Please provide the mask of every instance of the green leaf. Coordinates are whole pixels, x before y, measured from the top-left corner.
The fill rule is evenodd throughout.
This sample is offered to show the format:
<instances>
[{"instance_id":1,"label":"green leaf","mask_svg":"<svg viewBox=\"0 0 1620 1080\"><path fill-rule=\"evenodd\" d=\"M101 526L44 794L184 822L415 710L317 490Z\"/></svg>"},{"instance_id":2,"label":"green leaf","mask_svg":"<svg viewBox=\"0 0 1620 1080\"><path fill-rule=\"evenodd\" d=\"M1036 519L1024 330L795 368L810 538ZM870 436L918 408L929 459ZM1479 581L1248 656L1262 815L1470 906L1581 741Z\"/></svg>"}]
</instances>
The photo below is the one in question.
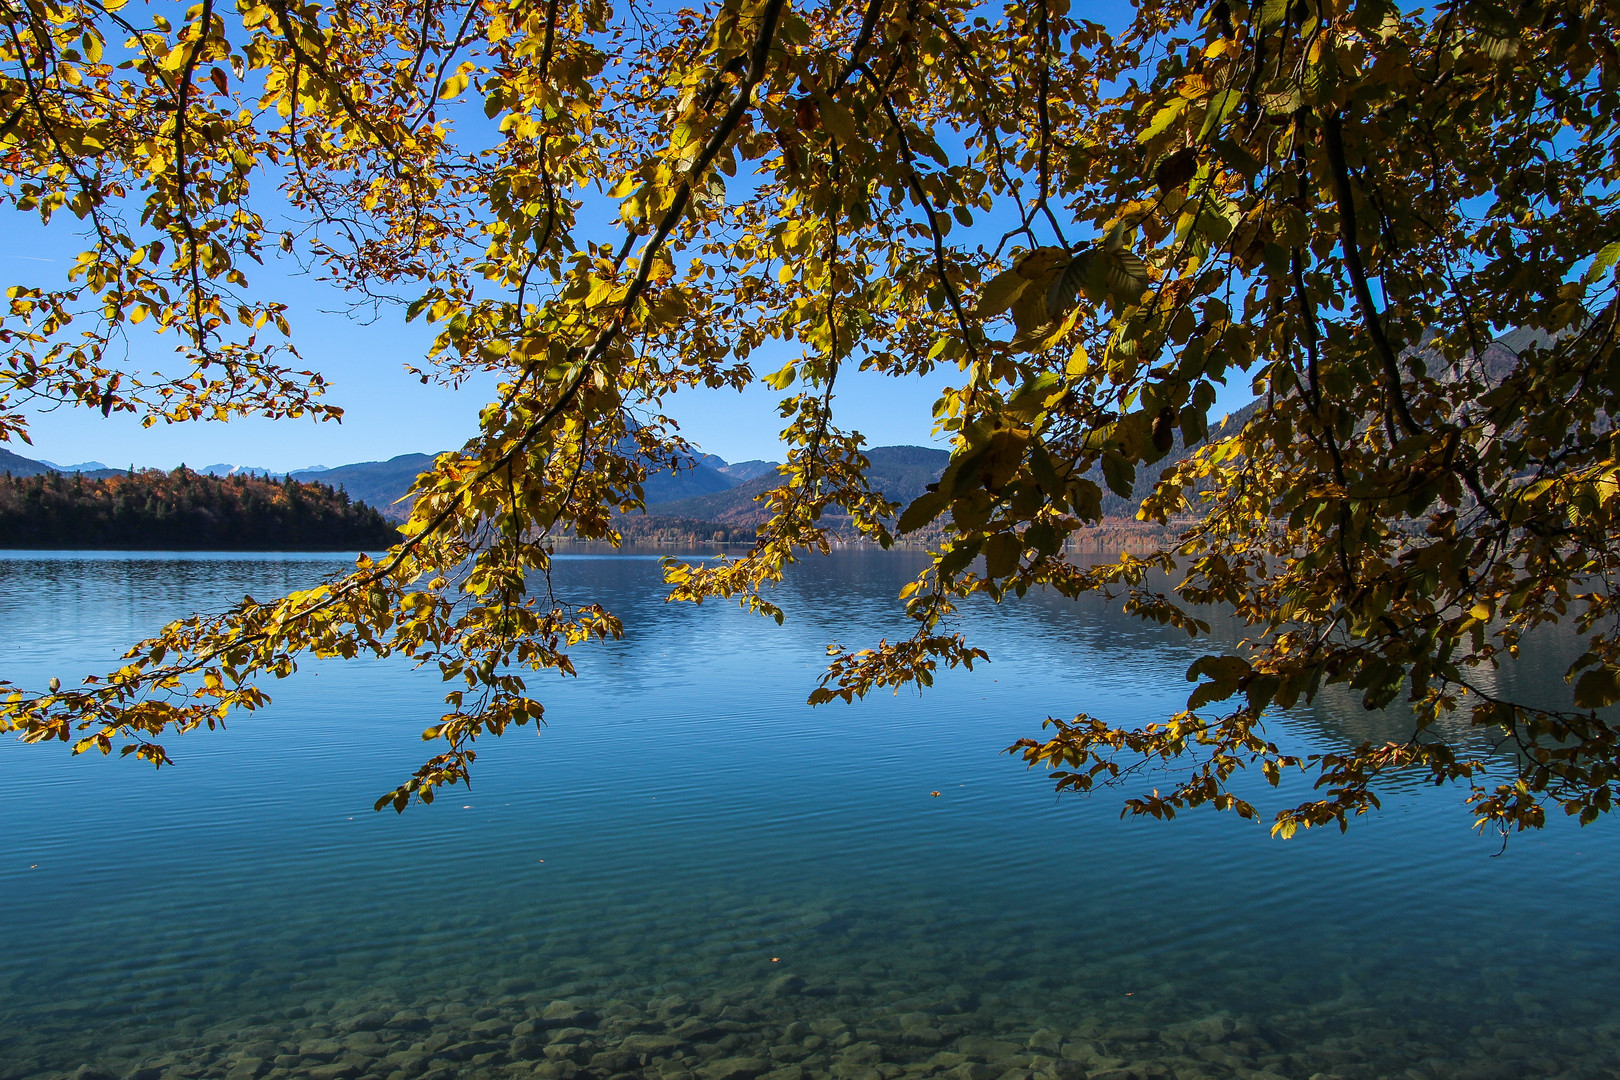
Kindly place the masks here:
<instances>
[{"instance_id":1,"label":"green leaf","mask_svg":"<svg viewBox=\"0 0 1620 1080\"><path fill-rule=\"evenodd\" d=\"M1356 0L1352 17L1354 25L1365 34L1371 34L1379 29L1393 9L1390 0Z\"/></svg>"},{"instance_id":2,"label":"green leaf","mask_svg":"<svg viewBox=\"0 0 1620 1080\"><path fill-rule=\"evenodd\" d=\"M1020 335L1030 334L1049 324L1053 320L1049 314L1046 299L1046 291L1039 288L1035 281L1031 281L1028 288L1020 289L1012 304L1012 310L1015 324Z\"/></svg>"},{"instance_id":3,"label":"green leaf","mask_svg":"<svg viewBox=\"0 0 1620 1080\"><path fill-rule=\"evenodd\" d=\"M1577 681L1574 692L1574 703L1577 708L1588 709L1604 708L1620 700L1620 669L1607 665L1584 672Z\"/></svg>"},{"instance_id":4,"label":"green leaf","mask_svg":"<svg viewBox=\"0 0 1620 1080\"><path fill-rule=\"evenodd\" d=\"M1098 522L1102 515L1101 508L1102 490L1093 480L1082 477L1071 481L1069 486L1068 501L1076 516L1085 522Z\"/></svg>"},{"instance_id":5,"label":"green leaf","mask_svg":"<svg viewBox=\"0 0 1620 1080\"><path fill-rule=\"evenodd\" d=\"M1086 249L1068 262L1049 285L1045 297L1045 310L1048 320L1056 320L1067 314L1077 300L1080 292L1085 283L1096 254L1095 249Z\"/></svg>"},{"instance_id":6,"label":"green leaf","mask_svg":"<svg viewBox=\"0 0 1620 1080\"><path fill-rule=\"evenodd\" d=\"M921 528L935 519L949 504L949 498L940 492L934 491L925 493L910 503L900 517L897 527L898 533L909 533Z\"/></svg>"},{"instance_id":7,"label":"green leaf","mask_svg":"<svg viewBox=\"0 0 1620 1080\"><path fill-rule=\"evenodd\" d=\"M1104 453L1101 464L1107 485L1114 494L1127 499L1132 497L1135 478L1135 466L1116 451L1111 450Z\"/></svg>"},{"instance_id":8,"label":"green leaf","mask_svg":"<svg viewBox=\"0 0 1620 1080\"><path fill-rule=\"evenodd\" d=\"M1154 182L1165 192L1184 186L1197 174L1198 160L1197 148L1189 146L1169 155L1160 162L1154 172Z\"/></svg>"},{"instance_id":9,"label":"green leaf","mask_svg":"<svg viewBox=\"0 0 1620 1080\"><path fill-rule=\"evenodd\" d=\"M762 381L775 390L779 391L783 390L797 378L797 368L795 363L789 363L774 373L762 377Z\"/></svg>"},{"instance_id":10,"label":"green leaf","mask_svg":"<svg viewBox=\"0 0 1620 1080\"><path fill-rule=\"evenodd\" d=\"M1044 372L1035 378L1025 383L1008 401L1008 407L1010 411L1022 417L1031 418L1043 411L1060 390L1060 381L1055 372Z\"/></svg>"},{"instance_id":11,"label":"green leaf","mask_svg":"<svg viewBox=\"0 0 1620 1080\"><path fill-rule=\"evenodd\" d=\"M1062 486L1047 448L1041 440L1035 439L1031 444L1029 458L1032 474L1043 493L1050 497L1061 494Z\"/></svg>"},{"instance_id":12,"label":"green leaf","mask_svg":"<svg viewBox=\"0 0 1620 1080\"><path fill-rule=\"evenodd\" d=\"M1223 138L1215 141L1213 145L1223 162L1246 178L1252 179L1260 174L1262 167L1258 160L1248 153L1241 145L1231 138Z\"/></svg>"},{"instance_id":13,"label":"green leaf","mask_svg":"<svg viewBox=\"0 0 1620 1080\"><path fill-rule=\"evenodd\" d=\"M968 566L979 553L982 537L958 539L952 543L951 547L942 554L937 563L937 570L940 575L948 577L954 575Z\"/></svg>"},{"instance_id":14,"label":"green leaf","mask_svg":"<svg viewBox=\"0 0 1620 1080\"><path fill-rule=\"evenodd\" d=\"M950 463L941 478L939 490L954 499L981 487L980 466L991 450L991 444L987 441L965 452L962 457Z\"/></svg>"},{"instance_id":15,"label":"green leaf","mask_svg":"<svg viewBox=\"0 0 1620 1080\"><path fill-rule=\"evenodd\" d=\"M1124 304L1138 303L1152 283L1146 262L1133 252L1126 250L1108 251L1107 283L1111 293Z\"/></svg>"},{"instance_id":16,"label":"green leaf","mask_svg":"<svg viewBox=\"0 0 1620 1080\"><path fill-rule=\"evenodd\" d=\"M1188 709L1194 710L1206 704L1228 698L1237 693L1244 680L1250 676L1253 668L1240 657L1206 655L1195 661L1187 672L1187 681L1195 681L1201 677L1209 680L1200 684L1188 698Z\"/></svg>"},{"instance_id":17,"label":"green leaf","mask_svg":"<svg viewBox=\"0 0 1620 1080\"><path fill-rule=\"evenodd\" d=\"M1281 683L1276 676L1256 674L1248 680L1244 690L1251 708L1258 712L1268 707L1276 695Z\"/></svg>"},{"instance_id":18,"label":"green leaf","mask_svg":"<svg viewBox=\"0 0 1620 1080\"><path fill-rule=\"evenodd\" d=\"M1289 84L1279 84L1268 90L1261 96L1266 114L1276 116L1292 114L1298 110L1303 103L1302 91L1298 86Z\"/></svg>"},{"instance_id":19,"label":"green leaf","mask_svg":"<svg viewBox=\"0 0 1620 1080\"><path fill-rule=\"evenodd\" d=\"M1607 245L1598 252L1583 278L1584 283L1592 284L1601 278L1604 274L1620 260L1620 241L1615 241Z\"/></svg>"},{"instance_id":20,"label":"green leaf","mask_svg":"<svg viewBox=\"0 0 1620 1080\"><path fill-rule=\"evenodd\" d=\"M1055 345L1064 335L1063 324L1055 322L1045 322L1022 331L1009 343L1009 348L1014 352L1041 353Z\"/></svg>"},{"instance_id":21,"label":"green leaf","mask_svg":"<svg viewBox=\"0 0 1620 1080\"><path fill-rule=\"evenodd\" d=\"M982 320L992 318L1002 314L1011 308L1022 292L1032 282L1016 270L1007 270L993 278L987 283L975 308L975 316Z\"/></svg>"},{"instance_id":22,"label":"green leaf","mask_svg":"<svg viewBox=\"0 0 1620 1080\"><path fill-rule=\"evenodd\" d=\"M1032 525L1024 532L1023 543L1026 548L1032 548L1043 556L1052 556L1060 550L1062 541L1057 529L1048 522L1042 521Z\"/></svg>"},{"instance_id":23,"label":"green leaf","mask_svg":"<svg viewBox=\"0 0 1620 1080\"><path fill-rule=\"evenodd\" d=\"M854 146L859 142L858 128L853 116L840 100L827 94L818 87L814 87L813 93L821 120L826 129L844 146Z\"/></svg>"},{"instance_id":24,"label":"green leaf","mask_svg":"<svg viewBox=\"0 0 1620 1080\"><path fill-rule=\"evenodd\" d=\"M989 538L984 547L987 577L996 578L1003 578L1016 571L1023 551L1023 544L1016 535L1008 533L997 533Z\"/></svg>"},{"instance_id":25,"label":"green leaf","mask_svg":"<svg viewBox=\"0 0 1620 1080\"><path fill-rule=\"evenodd\" d=\"M1189 405L1181 410L1178 418L1185 446L1191 447L1203 441L1208 435L1206 411Z\"/></svg>"},{"instance_id":26,"label":"green leaf","mask_svg":"<svg viewBox=\"0 0 1620 1080\"><path fill-rule=\"evenodd\" d=\"M1137 143L1147 143L1165 132L1186 111L1187 101L1177 96L1158 111L1146 129L1137 136Z\"/></svg>"}]
</instances>

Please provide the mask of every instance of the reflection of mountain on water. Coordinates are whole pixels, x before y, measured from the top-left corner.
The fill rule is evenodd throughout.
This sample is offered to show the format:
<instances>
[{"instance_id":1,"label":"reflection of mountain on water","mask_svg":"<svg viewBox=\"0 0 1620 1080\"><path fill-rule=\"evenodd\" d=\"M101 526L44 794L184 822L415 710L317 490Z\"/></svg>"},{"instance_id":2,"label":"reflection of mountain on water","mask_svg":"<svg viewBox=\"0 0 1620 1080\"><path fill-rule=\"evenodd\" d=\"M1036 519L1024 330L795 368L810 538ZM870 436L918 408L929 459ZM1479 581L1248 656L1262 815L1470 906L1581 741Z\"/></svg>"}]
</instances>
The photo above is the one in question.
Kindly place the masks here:
<instances>
[{"instance_id":1,"label":"reflection of mountain on water","mask_svg":"<svg viewBox=\"0 0 1620 1080\"><path fill-rule=\"evenodd\" d=\"M1544 627L1526 638L1517 659L1506 658L1500 668L1477 667L1469 678L1479 690L1528 706L1571 710L1573 692L1563 676L1582 648L1572 627ZM1295 709L1286 721L1335 746L1352 746L1364 742L1406 741L1416 730L1412 710L1404 695L1382 711L1362 708L1360 692L1341 686L1325 688L1308 709ZM1475 726L1470 717L1475 698L1471 695L1427 730L1425 739L1445 741L1467 752L1488 755L1506 764L1518 756L1500 728Z\"/></svg>"},{"instance_id":2,"label":"reflection of mountain on water","mask_svg":"<svg viewBox=\"0 0 1620 1080\"><path fill-rule=\"evenodd\" d=\"M1049 591L996 607L986 604L975 609L966 629L970 638L986 636L998 623L1028 620L1040 624L1042 634L1020 636L1021 649L1040 641L1063 644L1048 660L1063 664L1061 654L1082 650L1111 672L1134 674L1144 680L1141 695L1163 709L1158 716L1143 711L1122 716L1117 700L1111 709L1089 709L1084 701L1076 701L1068 715L1089 711L1110 722L1139 723L1163 719L1182 707L1194 684L1173 684L1166 677L1179 663L1188 666L1200 655L1233 651L1250 632L1230 610L1205 608L1196 612L1212 626L1210 636L1191 639L1182 631L1143 622L1122 612L1122 600L1090 595L1074 602ZM1288 752L1309 753L1341 751L1365 743L1406 742L1417 731L1412 709L1404 693L1386 709L1364 709L1361 691L1342 685L1324 686L1312 702L1268 716L1267 734ZM1506 659L1500 669L1475 668L1470 680L1483 691L1530 706L1571 709L1572 691L1563 676L1582 648L1571 626L1543 628L1525 639L1519 659ZM1471 721L1472 696L1429 728L1424 738L1449 742L1466 752L1497 757L1506 765L1516 751L1502 744L1503 733L1495 727L1476 727ZM1149 584L1158 591L1169 593L1170 580L1162 576ZM1401 786L1399 778L1390 778L1388 786Z\"/></svg>"},{"instance_id":3,"label":"reflection of mountain on water","mask_svg":"<svg viewBox=\"0 0 1620 1080\"><path fill-rule=\"evenodd\" d=\"M715 718L759 712L781 716L783 723L820 725L845 712L840 706L825 706L812 720L796 711L819 680L829 642L851 649L905 637L914 629L899 604L898 591L929 563L921 552L850 549L796 566L768 597L786 610L786 625L740 611L725 601L703 605L669 604L656 557L674 553L663 547L628 558L597 551L559 558L554 570L556 596L565 606L599 601L624 619L625 639L579 651L578 661L608 681L584 680L615 697L683 677L734 678L752 690ZM1247 630L1229 611L1202 610L1212 635L1198 638L1123 614L1120 600L1091 595L1073 602L1047 591L997 605L977 600L964 605L958 629L990 654L991 664L964 676L946 676L923 697L943 705L978 699L997 680L1019 679L1025 696L1005 720L1008 739L1038 734L1042 719L1087 713L1112 723L1132 726L1162 721L1183 707L1192 686L1182 676L1200 655L1235 650ZM1362 708L1360 691L1330 685L1310 703L1268 717L1267 735L1288 753L1340 752L1365 742L1405 742L1415 732L1411 709L1403 699L1375 712ZM1574 633L1568 629L1545 631L1526 643L1520 660L1495 672L1475 672L1478 686L1526 703L1568 707L1571 691L1561 676L1578 651ZM1466 704L1427 733L1474 754L1490 755L1507 768L1513 751L1500 748L1497 730L1472 726ZM565 715L580 704L570 684L538 680L535 687ZM767 659L798 675L768 689L753 685L753 673ZM1423 781L1416 772L1380 780L1379 790L1410 788Z\"/></svg>"}]
</instances>

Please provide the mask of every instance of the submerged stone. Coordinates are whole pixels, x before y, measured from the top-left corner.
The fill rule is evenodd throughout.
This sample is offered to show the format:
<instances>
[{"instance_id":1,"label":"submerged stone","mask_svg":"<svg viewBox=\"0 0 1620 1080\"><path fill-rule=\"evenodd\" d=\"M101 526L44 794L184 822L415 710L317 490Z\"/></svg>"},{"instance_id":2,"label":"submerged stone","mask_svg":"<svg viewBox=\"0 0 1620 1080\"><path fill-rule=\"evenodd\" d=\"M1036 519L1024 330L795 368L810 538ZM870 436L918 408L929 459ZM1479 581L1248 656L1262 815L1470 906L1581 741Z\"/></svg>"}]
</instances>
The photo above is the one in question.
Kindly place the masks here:
<instances>
[{"instance_id":1,"label":"submerged stone","mask_svg":"<svg viewBox=\"0 0 1620 1080\"><path fill-rule=\"evenodd\" d=\"M999 1061L1019 1053L1022 1047L1014 1043L976 1035L967 1035L958 1040L957 1046L962 1053L990 1061Z\"/></svg>"},{"instance_id":2,"label":"submerged stone","mask_svg":"<svg viewBox=\"0 0 1620 1080\"><path fill-rule=\"evenodd\" d=\"M771 979L766 985L765 991L768 995L777 996L796 995L804 989L806 982L802 977L792 974L784 974Z\"/></svg>"},{"instance_id":3,"label":"submerged stone","mask_svg":"<svg viewBox=\"0 0 1620 1080\"><path fill-rule=\"evenodd\" d=\"M594 1025L598 1019L596 1014L565 1000L558 1000L550 1003L542 1013L542 1018L552 1025L562 1027Z\"/></svg>"},{"instance_id":4,"label":"submerged stone","mask_svg":"<svg viewBox=\"0 0 1620 1080\"><path fill-rule=\"evenodd\" d=\"M387 1026L392 1017L388 1014L380 1011L370 1011L350 1018L340 1026L342 1030L351 1032L362 1031L374 1031Z\"/></svg>"},{"instance_id":5,"label":"submerged stone","mask_svg":"<svg viewBox=\"0 0 1620 1080\"><path fill-rule=\"evenodd\" d=\"M653 1034L632 1034L621 1041L620 1048L627 1052L639 1054L667 1055L685 1044L679 1039L669 1035Z\"/></svg>"},{"instance_id":6,"label":"submerged stone","mask_svg":"<svg viewBox=\"0 0 1620 1080\"><path fill-rule=\"evenodd\" d=\"M1063 1039L1060 1033L1048 1028L1041 1028L1030 1037L1026 1044L1026 1048L1055 1056L1059 1053Z\"/></svg>"},{"instance_id":7,"label":"submerged stone","mask_svg":"<svg viewBox=\"0 0 1620 1080\"><path fill-rule=\"evenodd\" d=\"M956 1066L942 1074L950 1080L996 1080L1000 1072L983 1062L970 1061Z\"/></svg>"},{"instance_id":8,"label":"submerged stone","mask_svg":"<svg viewBox=\"0 0 1620 1080\"><path fill-rule=\"evenodd\" d=\"M726 1057L713 1060L699 1068L698 1074L704 1080L750 1080L770 1070L772 1065L767 1059L752 1057Z\"/></svg>"}]
</instances>

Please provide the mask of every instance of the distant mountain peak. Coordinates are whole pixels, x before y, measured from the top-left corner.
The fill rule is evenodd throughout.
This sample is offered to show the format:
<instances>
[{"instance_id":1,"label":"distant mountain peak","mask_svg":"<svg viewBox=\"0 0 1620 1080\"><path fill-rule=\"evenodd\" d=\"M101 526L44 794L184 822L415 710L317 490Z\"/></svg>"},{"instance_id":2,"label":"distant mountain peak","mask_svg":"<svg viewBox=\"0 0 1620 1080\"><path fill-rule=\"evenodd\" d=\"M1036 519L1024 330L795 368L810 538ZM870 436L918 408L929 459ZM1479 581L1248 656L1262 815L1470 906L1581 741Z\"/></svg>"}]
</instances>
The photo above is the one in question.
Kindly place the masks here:
<instances>
[{"instance_id":1,"label":"distant mountain peak","mask_svg":"<svg viewBox=\"0 0 1620 1080\"><path fill-rule=\"evenodd\" d=\"M718 468L719 472L732 478L737 483L742 483L760 476L775 472L780 462L756 459L733 463L722 463Z\"/></svg>"}]
</instances>

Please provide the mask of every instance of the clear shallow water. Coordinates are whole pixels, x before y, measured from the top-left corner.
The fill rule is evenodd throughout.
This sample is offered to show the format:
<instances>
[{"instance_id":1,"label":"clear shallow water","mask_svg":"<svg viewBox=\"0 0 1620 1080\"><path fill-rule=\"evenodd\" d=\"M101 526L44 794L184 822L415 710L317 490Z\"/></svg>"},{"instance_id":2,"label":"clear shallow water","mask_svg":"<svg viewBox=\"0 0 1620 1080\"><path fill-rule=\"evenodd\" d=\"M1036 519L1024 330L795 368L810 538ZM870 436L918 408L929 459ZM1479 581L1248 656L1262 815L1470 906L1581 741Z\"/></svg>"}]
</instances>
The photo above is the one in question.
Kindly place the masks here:
<instances>
[{"instance_id":1,"label":"clear shallow water","mask_svg":"<svg viewBox=\"0 0 1620 1080\"><path fill-rule=\"evenodd\" d=\"M1279 842L1231 817L1198 812L1169 824L1118 820L1117 797L1054 798L1047 780L999 752L1050 713L1154 718L1176 707L1193 644L1092 606L1041 599L975 614L969 626L994 663L929 691L812 710L803 705L833 640L849 646L904 632L892 597L918 566L906 553L839 553L788 582L783 629L729 607L664 605L656 557L560 558L555 580L564 601L602 601L625 618L627 640L579 651L580 678L540 686L550 725L483 744L473 785L398 817L369 807L419 761L443 688L434 675L392 663L315 664L276 685L268 712L170 743L176 769L67 757L65 748L0 744L0 1077L266 1078L657 1077L663 1080L883 1080L945 1073L955 1080L1379 1077L1608 1077L1620 1070L1620 1010L1610 989L1619 945L1613 823L1515 837L1499 859L1496 840L1472 835L1457 791L1402 787L1353 831ZM0 673L24 686L105 668L128 642L175 615L298 586L345 563L320 557L4 553L0 558ZM1400 729L1400 721L1325 702L1278 727L1283 741L1314 749ZM1552 694L1561 665L1540 658L1501 678Z\"/></svg>"}]
</instances>

